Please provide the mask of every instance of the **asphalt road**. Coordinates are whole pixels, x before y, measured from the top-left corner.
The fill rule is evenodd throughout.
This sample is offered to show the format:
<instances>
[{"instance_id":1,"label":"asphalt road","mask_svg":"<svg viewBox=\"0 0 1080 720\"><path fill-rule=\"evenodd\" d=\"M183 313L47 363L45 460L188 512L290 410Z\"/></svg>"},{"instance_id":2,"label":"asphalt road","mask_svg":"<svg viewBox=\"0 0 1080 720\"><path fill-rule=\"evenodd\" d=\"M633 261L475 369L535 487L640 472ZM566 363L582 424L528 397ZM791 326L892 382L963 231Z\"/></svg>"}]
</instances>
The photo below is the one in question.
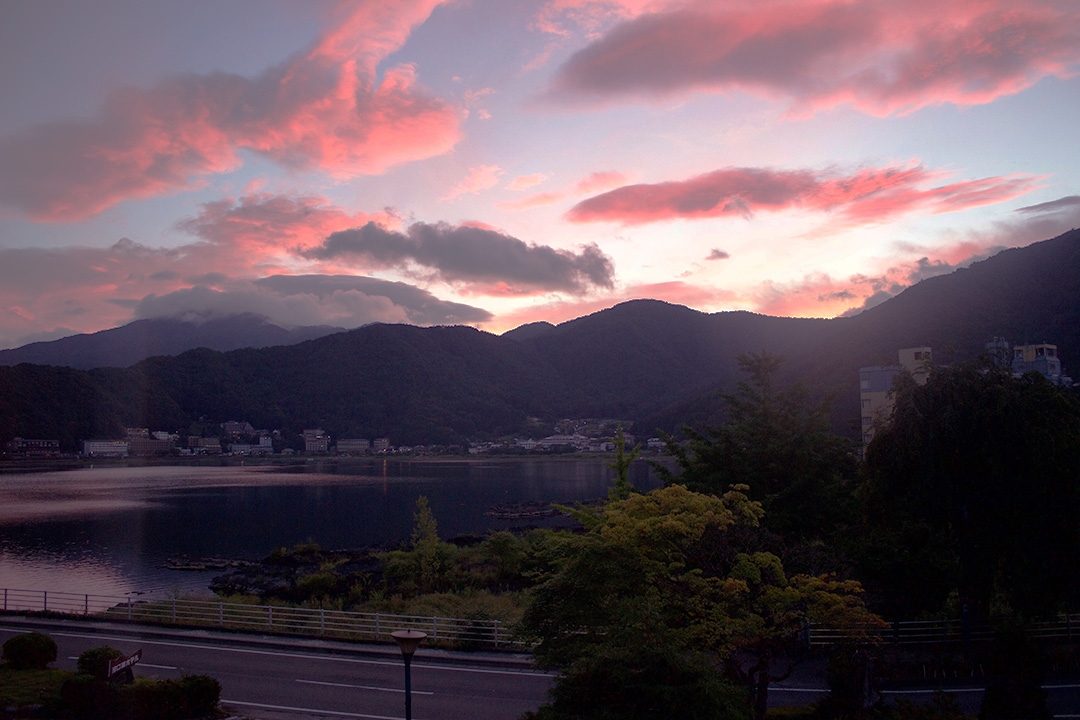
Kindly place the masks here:
<instances>
[{"instance_id":1,"label":"asphalt road","mask_svg":"<svg viewBox=\"0 0 1080 720\"><path fill-rule=\"evenodd\" d=\"M142 661L134 667L138 677L176 678L184 674L208 674L221 681L223 704L237 715L260 720L328 720L336 718L395 720L404 717L404 667L396 646L391 646L124 625L0 617L0 643L15 634L37 628L53 637L59 645L58 668L75 670L75 660L83 650L107 644L127 654L143 649ZM514 720L545 702L554 676L531 668L528 656L496 653L456 653L421 647L412 663L413 717L417 720ZM828 694L821 681L805 677L796 682L774 684L770 690L770 706L810 704ZM1046 686L1050 709L1057 718L1080 718L1080 684L1062 683ZM966 712L977 713L982 701L982 688L952 688ZM935 693L929 688L885 692L886 699L906 698L923 704Z\"/></svg>"},{"instance_id":2,"label":"asphalt road","mask_svg":"<svg viewBox=\"0 0 1080 720\"><path fill-rule=\"evenodd\" d=\"M396 646L361 646L345 643L313 643L276 638L259 644L238 643L236 638L201 632L164 635L154 628L72 626L43 628L59 645L58 668L74 670L77 656L84 650L106 644L128 654L142 648L142 660L135 667L136 677L177 678L184 674L210 674L222 683L222 704L239 715L258 719L350 718L395 719L404 717L404 666ZM553 676L533 669L516 657L502 658L487 652L470 661L466 653L448 653L421 648L412 662L413 717L417 720L512 720L545 701ZM0 641L29 629L0 618Z\"/></svg>"}]
</instances>

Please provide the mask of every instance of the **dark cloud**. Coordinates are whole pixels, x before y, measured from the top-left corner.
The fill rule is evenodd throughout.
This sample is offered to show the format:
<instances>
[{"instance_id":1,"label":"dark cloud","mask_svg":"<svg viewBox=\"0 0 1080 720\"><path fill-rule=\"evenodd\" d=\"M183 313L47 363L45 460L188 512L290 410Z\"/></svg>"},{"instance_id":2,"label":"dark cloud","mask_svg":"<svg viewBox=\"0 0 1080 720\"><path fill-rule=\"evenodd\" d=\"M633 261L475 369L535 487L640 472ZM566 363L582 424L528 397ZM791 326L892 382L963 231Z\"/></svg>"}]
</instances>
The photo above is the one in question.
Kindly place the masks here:
<instances>
[{"instance_id":1,"label":"dark cloud","mask_svg":"<svg viewBox=\"0 0 1080 720\"><path fill-rule=\"evenodd\" d=\"M612 288L614 283L613 262L594 244L583 246L578 253L542 245L534 245L490 229L461 225L414 223L404 232L391 231L370 221L363 227L332 233L321 246L300 251L301 256L311 259L326 260L356 257L383 267L391 267L414 263L432 269L444 280L480 284L505 285L532 290L584 293L591 287Z\"/></svg>"},{"instance_id":2,"label":"dark cloud","mask_svg":"<svg viewBox=\"0 0 1080 720\"><path fill-rule=\"evenodd\" d=\"M1067 211L1076 208L1080 208L1080 196L1076 195L1062 197L1056 200L1023 207L1016 209L1016 212L1029 214L1034 213L1039 213L1037 214Z\"/></svg>"},{"instance_id":3,"label":"dark cloud","mask_svg":"<svg viewBox=\"0 0 1080 720\"><path fill-rule=\"evenodd\" d=\"M720 260L729 259L731 255L727 252L717 248L713 248L705 259L710 261L715 260Z\"/></svg>"}]
</instances>

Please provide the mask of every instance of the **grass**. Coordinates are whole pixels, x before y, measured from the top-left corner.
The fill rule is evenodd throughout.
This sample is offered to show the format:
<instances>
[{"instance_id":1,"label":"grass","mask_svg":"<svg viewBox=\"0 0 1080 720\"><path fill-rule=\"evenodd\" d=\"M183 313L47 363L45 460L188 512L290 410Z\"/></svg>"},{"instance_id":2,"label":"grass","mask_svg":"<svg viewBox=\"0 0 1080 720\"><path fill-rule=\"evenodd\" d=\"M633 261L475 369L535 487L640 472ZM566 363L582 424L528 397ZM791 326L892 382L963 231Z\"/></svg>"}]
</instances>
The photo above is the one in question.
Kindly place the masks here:
<instances>
[{"instance_id":1,"label":"grass","mask_svg":"<svg viewBox=\"0 0 1080 720\"><path fill-rule=\"evenodd\" d=\"M0 709L12 706L21 707L32 704L42 704L53 709L61 704L60 689L63 684L74 673L57 669L33 670L15 670L5 665L0 667Z\"/></svg>"}]
</instances>

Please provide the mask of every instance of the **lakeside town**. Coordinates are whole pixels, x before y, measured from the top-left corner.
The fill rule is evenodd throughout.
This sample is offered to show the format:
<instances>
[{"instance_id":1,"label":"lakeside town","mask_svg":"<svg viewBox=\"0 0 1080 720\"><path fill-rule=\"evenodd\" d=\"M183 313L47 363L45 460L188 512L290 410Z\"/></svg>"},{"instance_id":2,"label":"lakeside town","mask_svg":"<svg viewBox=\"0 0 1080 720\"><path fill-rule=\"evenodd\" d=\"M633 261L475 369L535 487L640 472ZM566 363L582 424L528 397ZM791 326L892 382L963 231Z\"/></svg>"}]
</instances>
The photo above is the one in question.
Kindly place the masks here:
<instances>
[{"instance_id":1,"label":"lakeside town","mask_svg":"<svg viewBox=\"0 0 1080 720\"><path fill-rule=\"evenodd\" d=\"M471 442L467 445L393 445L390 438L335 438L321 428L306 429L297 437L290 438L281 430L256 429L247 421L228 421L219 425L221 435L199 436L142 428L127 428L124 439L83 439L80 453L64 453L56 439L31 439L16 437L5 446L3 456L7 459L25 459L163 457L225 456L245 457L266 456L327 456L358 457L378 455L401 455L414 456L508 454L610 453L616 449L615 436L621 421L580 419L559 421L557 427L569 430L537 438L516 437L493 441ZM667 446L661 437L650 437L642 443L642 451L662 454ZM638 442L634 434L624 433L625 444L631 448Z\"/></svg>"}]
</instances>

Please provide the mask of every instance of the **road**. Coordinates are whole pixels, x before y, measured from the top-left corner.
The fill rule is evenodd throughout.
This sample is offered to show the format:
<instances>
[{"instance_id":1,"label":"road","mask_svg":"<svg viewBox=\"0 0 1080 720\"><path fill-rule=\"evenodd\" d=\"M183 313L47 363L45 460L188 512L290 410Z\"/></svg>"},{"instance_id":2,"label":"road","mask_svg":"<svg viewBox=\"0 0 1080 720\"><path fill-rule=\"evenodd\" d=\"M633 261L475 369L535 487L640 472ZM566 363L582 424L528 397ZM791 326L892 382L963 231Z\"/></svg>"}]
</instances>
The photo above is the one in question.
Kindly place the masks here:
<instances>
[{"instance_id":1,"label":"road","mask_svg":"<svg viewBox=\"0 0 1080 720\"><path fill-rule=\"evenodd\" d=\"M124 625L57 620L40 621L0 615L0 644L12 635L38 628L53 637L60 647L56 667L74 670L76 657L85 649L107 644L127 654L142 648L142 660L135 668L137 677L177 678L184 674L208 674L221 681L223 704L239 716L261 720L330 720L340 718L395 720L404 717L403 666L397 647L391 646ZM456 653L421 647L412 662L413 716L416 720L514 720L545 702L554 676L530 668L528 656L491 653ZM770 706L810 704L828 693L820 679L803 678L798 683L775 683L770 690ZM1080 718L1080 684L1061 683L1046 686L1050 709L1056 718ZM966 712L977 713L982 701L982 688L951 688ZM934 692L928 688L885 692L886 699L906 698L920 703L928 701Z\"/></svg>"},{"instance_id":2,"label":"road","mask_svg":"<svg viewBox=\"0 0 1080 720\"><path fill-rule=\"evenodd\" d=\"M404 670L400 654L394 646L298 641L276 638L257 643L239 642L236 636L198 631L163 634L158 628L108 627L99 625L53 624L41 629L56 640L60 652L55 667L74 670L77 655L89 648L107 644L127 654L142 648L142 661L135 666L136 676L178 679L183 673L212 675L222 683L222 704L239 715L267 720L291 720L341 718L395 719L404 717ZM513 720L545 701L553 676L529 668L528 664L513 656L501 659L494 653L474 654L452 653L421 648L412 662L413 716L417 720ZM0 641L33 628L0 617Z\"/></svg>"}]
</instances>

